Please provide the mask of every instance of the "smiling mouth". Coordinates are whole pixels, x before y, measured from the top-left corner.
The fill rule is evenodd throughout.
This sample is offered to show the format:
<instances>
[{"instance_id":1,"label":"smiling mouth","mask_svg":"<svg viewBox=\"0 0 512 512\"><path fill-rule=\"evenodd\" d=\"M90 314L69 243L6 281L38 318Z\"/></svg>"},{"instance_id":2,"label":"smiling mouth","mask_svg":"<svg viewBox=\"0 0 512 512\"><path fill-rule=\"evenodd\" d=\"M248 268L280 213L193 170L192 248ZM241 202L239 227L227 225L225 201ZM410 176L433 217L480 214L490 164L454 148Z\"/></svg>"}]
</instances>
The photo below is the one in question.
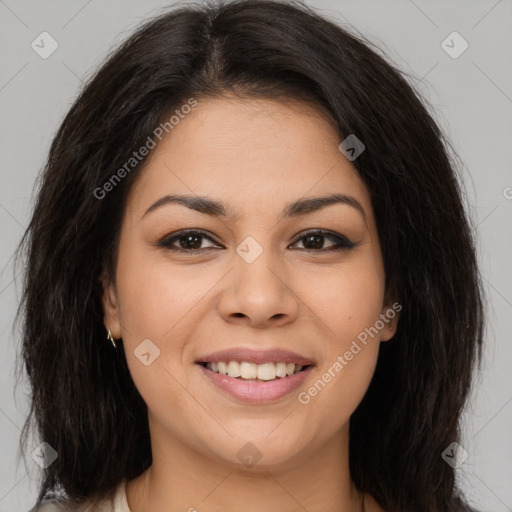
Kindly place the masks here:
<instances>
[{"instance_id":1,"label":"smiling mouth","mask_svg":"<svg viewBox=\"0 0 512 512\"><path fill-rule=\"evenodd\" d=\"M277 380L281 380L304 371L314 365L305 365L303 366L285 362L256 364L242 361L226 361L217 363L204 362L198 363L211 372L230 377L245 382L267 382Z\"/></svg>"}]
</instances>

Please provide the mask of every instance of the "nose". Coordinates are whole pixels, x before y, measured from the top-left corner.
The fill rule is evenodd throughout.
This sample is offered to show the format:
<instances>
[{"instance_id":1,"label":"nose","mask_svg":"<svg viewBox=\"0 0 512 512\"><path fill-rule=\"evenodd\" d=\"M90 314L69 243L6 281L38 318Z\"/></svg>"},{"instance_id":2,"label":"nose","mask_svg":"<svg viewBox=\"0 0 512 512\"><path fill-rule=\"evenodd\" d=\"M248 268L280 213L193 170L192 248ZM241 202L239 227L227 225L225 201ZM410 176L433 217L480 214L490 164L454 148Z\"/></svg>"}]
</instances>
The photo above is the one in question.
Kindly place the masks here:
<instances>
[{"instance_id":1,"label":"nose","mask_svg":"<svg viewBox=\"0 0 512 512\"><path fill-rule=\"evenodd\" d=\"M271 250L263 252L256 260L250 263L238 255L234 257L234 268L229 272L223 292L218 304L218 312L228 323L236 323L256 328L264 328L282 326L297 319L300 309L300 302L290 281L288 272L286 272L276 258L271 257Z\"/></svg>"}]
</instances>

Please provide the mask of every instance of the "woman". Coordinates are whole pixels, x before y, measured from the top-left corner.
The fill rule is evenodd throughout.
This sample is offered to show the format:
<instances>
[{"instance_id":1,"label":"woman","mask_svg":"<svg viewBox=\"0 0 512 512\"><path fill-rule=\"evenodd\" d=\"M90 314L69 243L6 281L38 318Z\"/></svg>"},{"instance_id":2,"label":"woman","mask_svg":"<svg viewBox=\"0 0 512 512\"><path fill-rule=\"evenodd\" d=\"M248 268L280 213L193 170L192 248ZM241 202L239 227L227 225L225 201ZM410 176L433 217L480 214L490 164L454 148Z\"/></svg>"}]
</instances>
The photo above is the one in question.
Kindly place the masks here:
<instances>
[{"instance_id":1,"label":"woman","mask_svg":"<svg viewBox=\"0 0 512 512\"><path fill-rule=\"evenodd\" d=\"M460 418L480 355L483 336L482 291L475 253L474 232L465 210L457 169L447 142L419 96L396 70L365 42L301 4L250 0L179 7L145 24L106 61L75 102L55 137L41 181L33 216L22 243L28 254L23 301L23 359L32 390L32 406L22 442L34 424L41 444L32 454L44 469L36 510L171 511L402 511L471 511L454 484L454 471L459 439Z\"/></svg>"}]
</instances>

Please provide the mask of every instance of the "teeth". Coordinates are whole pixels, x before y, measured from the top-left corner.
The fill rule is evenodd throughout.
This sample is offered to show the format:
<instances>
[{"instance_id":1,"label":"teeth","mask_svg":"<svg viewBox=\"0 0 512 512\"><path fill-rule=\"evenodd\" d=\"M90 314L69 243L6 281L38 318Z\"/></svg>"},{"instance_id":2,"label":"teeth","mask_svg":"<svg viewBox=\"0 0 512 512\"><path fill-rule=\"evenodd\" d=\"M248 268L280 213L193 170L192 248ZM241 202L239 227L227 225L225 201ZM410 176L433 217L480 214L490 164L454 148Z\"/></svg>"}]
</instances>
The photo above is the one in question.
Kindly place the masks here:
<instances>
[{"instance_id":1,"label":"teeth","mask_svg":"<svg viewBox=\"0 0 512 512\"><path fill-rule=\"evenodd\" d=\"M287 365L288 364L279 362L275 364L276 374L277 377L285 377L287 374Z\"/></svg>"},{"instance_id":2,"label":"teeth","mask_svg":"<svg viewBox=\"0 0 512 512\"><path fill-rule=\"evenodd\" d=\"M257 371L258 379L261 380L272 380L276 378L276 365L273 363L265 363L257 366Z\"/></svg>"},{"instance_id":3,"label":"teeth","mask_svg":"<svg viewBox=\"0 0 512 512\"><path fill-rule=\"evenodd\" d=\"M258 369L256 364L254 364L246 362L241 362L240 365L240 373L242 378L247 379L256 379L258 376Z\"/></svg>"},{"instance_id":4,"label":"teeth","mask_svg":"<svg viewBox=\"0 0 512 512\"><path fill-rule=\"evenodd\" d=\"M239 363L235 361L229 361L227 367L227 374L232 377L239 377L241 376L240 369L240 363Z\"/></svg>"},{"instance_id":5,"label":"teeth","mask_svg":"<svg viewBox=\"0 0 512 512\"><path fill-rule=\"evenodd\" d=\"M265 381L273 380L277 377L282 378L297 373L303 369L303 366L283 362L273 363L256 364L248 362L228 361L227 362L207 363L206 367L216 373L229 376L234 378L251 379L257 379Z\"/></svg>"}]
</instances>

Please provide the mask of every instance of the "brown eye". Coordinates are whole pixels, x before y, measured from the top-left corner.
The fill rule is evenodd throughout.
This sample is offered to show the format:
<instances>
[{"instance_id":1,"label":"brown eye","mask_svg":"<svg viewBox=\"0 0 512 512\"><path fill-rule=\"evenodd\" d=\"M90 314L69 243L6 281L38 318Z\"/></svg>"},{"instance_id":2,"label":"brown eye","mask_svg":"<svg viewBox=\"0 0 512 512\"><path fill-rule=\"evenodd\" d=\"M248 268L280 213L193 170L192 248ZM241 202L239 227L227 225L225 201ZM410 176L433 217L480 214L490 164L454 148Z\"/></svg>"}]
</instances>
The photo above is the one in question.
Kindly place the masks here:
<instances>
[{"instance_id":1,"label":"brown eye","mask_svg":"<svg viewBox=\"0 0 512 512\"><path fill-rule=\"evenodd\" d=\"M207 239L213 242L213 239L200 231L188 230L190 231L183 231L170 237L166 237L157 243L158 246L171 250L188 252L195 251L201 251L205 249L209 249L212 247L201 247L203 239Z\"/></svg>"},{"instance_id":2,"label":"brown eye","mask_svg":"<svg viewBox=\"0 0 512 512\"><path fill-rule=\"evenodd\" d=\"M292 245L302 242L304 250L314 252L324 252L336 250L345 250L353 248L359 244L353 242L343 235L324 230L314 230L302 234ZM215 246L202 247L202 241L207 240L215 243L214 239L202 231L194 230L187 230L164 237L156 245L167 250L189 253L200 252L214 248ZM326 248L324 246L325 240L330 240L335 243ZM219 244L215 247L219 248Z\"/></svg>"},{"instance_id":3,"label":"brown eye","mask_svg":"<svg viewBox=\"0 0 512 512\"><path fill-rule=\"evenodd\" d=\"M310 231L302 234L302 235L294 244L303 241L303 249L317 252L321 252L334 250L351 249L358 245L344 236L325 230L317 230L315 231ZM335 242L335 244L327 248L322 247L326 238Z\"/></svg>"}]
</instances>

